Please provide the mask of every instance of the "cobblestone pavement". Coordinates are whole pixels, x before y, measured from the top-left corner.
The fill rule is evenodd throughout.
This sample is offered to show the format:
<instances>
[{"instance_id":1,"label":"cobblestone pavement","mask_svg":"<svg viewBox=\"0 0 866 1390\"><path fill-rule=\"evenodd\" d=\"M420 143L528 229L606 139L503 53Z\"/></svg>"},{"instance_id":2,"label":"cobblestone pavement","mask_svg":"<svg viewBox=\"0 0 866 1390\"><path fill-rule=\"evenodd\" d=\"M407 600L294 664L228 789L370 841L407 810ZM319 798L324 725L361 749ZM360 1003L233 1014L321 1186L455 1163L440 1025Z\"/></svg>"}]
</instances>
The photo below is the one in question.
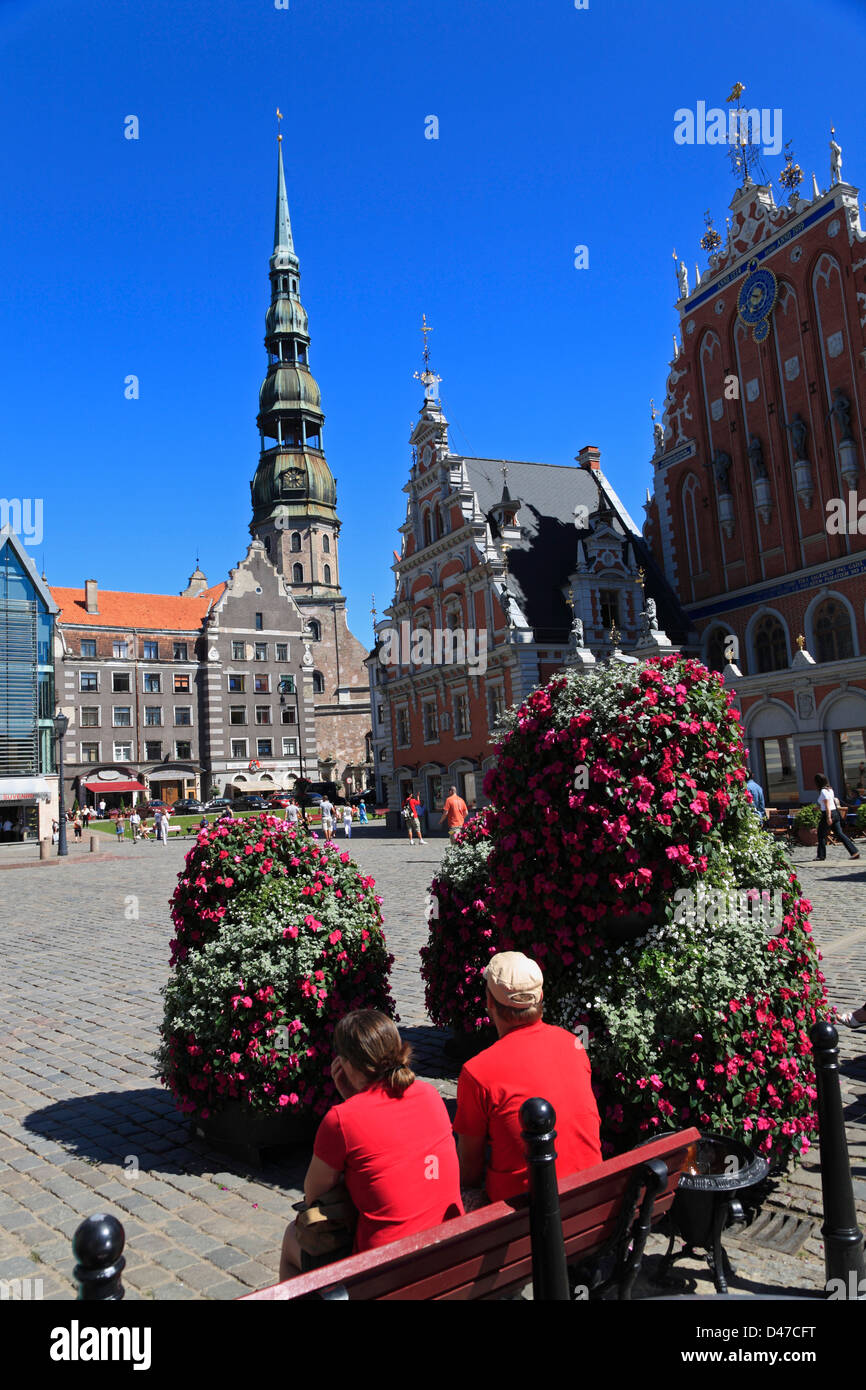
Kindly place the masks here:
<instances>
[{"instance_id":1,"label":"cobblestone pavement","mask_svg":"<svg viewBox=\"0 0 866 1390\"><path fill-rule=\"evenodd\" d=\"M152 1055L160 1018L171 928L166 906L188 844L111 846L97 855L75 846L66 863L39 863L31 847L2 846L0 859L0 939L3 945L2 1010L4 1044L0 1080L0 1279L42 1279L44 1298L73 1298L70 1237L83 1217L103 1209L119 1215L127 1234L126 1298L226 1299L275 1281L281 1237L306 1166L307 1149L258 1170L227 1159L196 1140L153 1075ZM426 1020L417 951L425 936L424 895L446 843L438 838L422 848L377 830L355 831L350 849L380 887L390 948L396 959L392 980L403 1032L414 1044L417 1070L447 1097L455 1093L456 1070L443 1053L443 1038ZM807 849L793 852L807 894L815 905L812 920L824 957L832 1001L842 1009L866 1000L866 870L833 847L825 864L817 865ZM824 1277L820 1238L820 1176L813 1160L774 1191L769 1201L815 1227L795 1256L761 1245L752 1236L726 1240L738 1270L730 1288L753 1292L823 1288ZM864 1035L842 1029L846 1118L861 1225L866 1225L866 1124ZM705 1264L683 1261L686 1289L711 1289ZM653 1235L646 1267L652 1272L664 1243ZM659 1292L642 1278L642 1293Z\"/></svg>"}]
</instances>

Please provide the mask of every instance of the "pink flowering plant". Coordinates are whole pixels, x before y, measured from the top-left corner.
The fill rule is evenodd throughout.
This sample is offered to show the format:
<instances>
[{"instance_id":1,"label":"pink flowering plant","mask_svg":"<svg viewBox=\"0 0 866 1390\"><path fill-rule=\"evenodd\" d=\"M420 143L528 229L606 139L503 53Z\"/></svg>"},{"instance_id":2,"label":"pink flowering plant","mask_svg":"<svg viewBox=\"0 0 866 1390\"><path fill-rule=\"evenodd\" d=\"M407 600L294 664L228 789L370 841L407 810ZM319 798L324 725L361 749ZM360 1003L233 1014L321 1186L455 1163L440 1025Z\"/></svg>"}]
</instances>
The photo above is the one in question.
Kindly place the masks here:
<instances>
[{"instance_id":1,"label":"pink flowering plant","mask_svg":"<svg viewBox=\"0 0 866 1390\"><path fill-rule=\"evenodd\" d=\"M488 905L488 857L492 846L486 810L468 823L446 850L430 889L433 910L430 915L428 943L421 949L422 975L425 982L425 1003L428 1014L436 1026L462 1032L481 1033L489 1023L486 1013L483 969L496 950L493 927Z\"/></svg>"},{"instance_id":2,"label":"pink flowering plant","mask_svg":"<svg viewBox=\"0 0 866 1390\"><path fill-rule=\"evenodd\" d=\"M338 1097L330 1075L333 1031L342 1015L356 1008L376 1008L394 1017L388 982L392 958L387 952L374 880L362 873L349 854L269 815L208 828L189 853L171 904L177 935L172 944L172 975L164 990L165 1010L157 1059L161 1077L184 1113L206 1119L234 1100L257 1112L323 1114Z\"/></svg>"},{"instance_id":3,"label":"pink flowering plant","mask_svg":"<svg viewBox=\"0 0 866 1390\"><path fill-rule=\"evenodd\" d=\"M483 1009L482 960L494 950L519 949L539 961L545 972L546 1018L569 1028L586 1026L607 1151L624 1149L657 1130L690 1124L751 1142L781 1166L806 1149L816 1128L815 1087L807 1029L827 1011L823 979L808 920L809 908L783 851L762 831L744 786L748 776L738 714L720 678L695 661L669 655L638 665L608 664L589 673L559 673L509 715L496 766L488 775L486 887L475 895L470 918L484 934L469 952L461 993L436 1002L438 1018L466 1031L478 1025ZM446 896L436 925L440 944L466 922L465 903L451 916ZM762 894L775 906L758 912Z\"/></svg>"}]
</instances>

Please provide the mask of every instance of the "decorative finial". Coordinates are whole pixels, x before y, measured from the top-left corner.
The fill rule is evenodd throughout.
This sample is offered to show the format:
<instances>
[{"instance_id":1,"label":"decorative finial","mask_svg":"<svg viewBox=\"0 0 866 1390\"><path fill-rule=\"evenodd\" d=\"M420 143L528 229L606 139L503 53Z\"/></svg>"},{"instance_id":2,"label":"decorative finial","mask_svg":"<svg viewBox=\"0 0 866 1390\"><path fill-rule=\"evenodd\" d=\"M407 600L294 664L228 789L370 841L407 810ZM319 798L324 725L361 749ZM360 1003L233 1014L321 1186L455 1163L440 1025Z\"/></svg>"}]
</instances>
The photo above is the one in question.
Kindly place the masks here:
<instances>
[{"instance_id":1,"label":"decorative finial","mask_svg":"<svg viewBox=\"0 0 866 1390\"><path fill-rule=\"evenodd\" d=\"M654 400L652 397L650 401L651 411L651 421L654 422L657 417L657 412L654 405Z\"/></svg>"},{"instance_id":2,"label":"decorative finial","mask_svg":"<svg viewBox=\"0 0 866 1390\"><path fill-rule=\"evenodd\" d=\"M424 346L423 352L425 368L429 367L429 350L428 335L433 331L432 327L427 325L426 314L422 314L422 330Z\"/></svg>"},{"instance_id":3,"label":"decorative finial","mask_svg":"<svg viewBox=\"0 0 866 1390\"><path fill-rule=\"evenodd\" d=\"M706 230L700 241L701 248L708 252L713 252L718 248L721 243L721 237L717 230L713 227L713 220L710 210L707 210L704 215L704 219Z\"/></svg>"},{"instance_id":4,"label":"decorative finial","mask_svg":"<svg viewBox=\"0 0 866 1390\"><path fill-rule=\"evenodd\" d=\"M745 123L743 119L744 112L739 103L741 95L746 89L744 84L736 81L727 100L728 104L736 102L733 124L734 137L732 137L730 121L727 144L734 146L729 152L733 170L738 176L741 172L743 176L742 186L745 187L752 182L749 171L750 167L758 159L758 152L747 138L748 116Z\"/></svg>"},{"instance_id":5,"label":"decorative finial","mask_svg":"<svg viewBox=\"0 0 866 1390\"><path fill-rule=\"evenodd\" d=\"M283 115L278 107L276 110L276 116L279 122L281 122L283 118ZM281 127L278 125L278 143L281 143L282 141Z\"/></svg>"},{"instance_id":6,"label":"decorative finial","mask_svg":"<svg viewBox=\"0 0 866 1390\"><path fill-rule=\"evenodd\" d=\"M616 649L621 638L621 633L614 623L612 624L609 633L610 640L613 647Z\"/></svg>"},{"instance_id":7,"label":"decorative finial","mask_svg":"<svg viewBox=\"0 0 866 1390\"><path fill-rule=\"evenodd\" d=\"M799 164L795 163L793 154L790 148L792 141L786 141L785 153L785 168L779 173L779 184L789 191L789 202L794 203L797 199L798 195L797 191L804 178L803 172Z\"/></svg>"},{"instance_id":8,"label":"decorative finial","mask_svg":"<svg viewBox=\"0 0 866 1390\"><path fill-rule=\"evenodd\" d=\"M640 585L643 590L645 581L645 571L642 567L638 567L637 573Z\"/></svg>"},{"instance_id":9,"label":"decorative finial","mask_svg":"<svg viewBox=\"0 0 866 1390\"><path fill-rule=\"evenodd\" d=\"M805 649L806 645L806 638L802 634L797 637L797 646L801 651Z\"/></svg>"}]
</instances>

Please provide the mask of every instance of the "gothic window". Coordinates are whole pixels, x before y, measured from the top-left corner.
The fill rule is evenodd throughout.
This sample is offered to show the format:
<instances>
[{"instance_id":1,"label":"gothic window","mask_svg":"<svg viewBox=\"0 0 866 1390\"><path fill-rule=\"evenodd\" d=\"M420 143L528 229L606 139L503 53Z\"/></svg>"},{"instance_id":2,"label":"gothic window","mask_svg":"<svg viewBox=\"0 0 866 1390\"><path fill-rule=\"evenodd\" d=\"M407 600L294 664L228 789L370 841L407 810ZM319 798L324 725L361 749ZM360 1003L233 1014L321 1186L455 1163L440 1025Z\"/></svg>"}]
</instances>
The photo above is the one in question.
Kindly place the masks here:
<instances>
[{"instance_id":1,"label":"gothic window","mask_svg":"<svg viewBox=\"0 0 866 1390\"><path fill-rule=\"evenodd\" d=\"M697 512L697 505L700 488L698 481L694 474L689 474L682 490L681 499L684 530L690 575L702 573L703 565L701 553Z\"/></svg>"},{"instance_id":2,"label":"gothic window","mask_svg":"<svg viewBox=\"0 0 866 1390\"><path fill-rule=\"evenodd\" d=\"M325 690L325 685L324 678L321 672L317 671L313 671L313 690L315 694L323 694Z\"/></svg>"},{"instance_id":3,"label":"gothic window","mask_svg":"<svg viewBox=\"0 0 866 1390\"><path fill-rule=\"evenodd\" d=\"M330 553L330 540L328 534L323 534L322 541L322 547L324 553Z\"/></svg>"},{"instance_id":4,"label":"gothic window","mask_svg":"<svg viewBox=\"0 0 866 1390\"><path fill-rule=\"evenodd\" d=\"M321 641L321 625L318 620L311 619L308 623L311 641Z\"/></svg>"},{"instance_id":5,"label":"gothic window","mask_svg":"<svg viewBox=\"0 0 866 1390\"><path fill-rule=\"evenodd\" d=\"M758 673L764 673L785 669L789 664L785 631L780 621L773 614L766 614L758 622L754 631L754 648Z\"/></svg>"},{"instance_id":6,"label":"gothic window","mask_svg":"<svg viewBox=\"0 0 866 1390\"><path fill-rule=\"evenodd\" d=\"M326 585L330 585L332 581L331 578L331 570L330 566L326 564L324 567L324 582Z\"/></svg>"},{"instance_id":7,"label":"gothic window","mask_svg":"<svg viewBox=\"0 0 866 1390\"><path fill-rule=\"evenodd\" d=\"M296 532L293 532L291 538L291 552L300 552L302 547L302 541L300 533Z\"/></svg>"},{"instance_id":8,"label":"gothic window","mask_svg":"<svg viewBox=\"0 0 866 1390\"><path fill-rule=\"evenodd\" d=\"M423 542L424 546L428 546L432 543L431 522L429 512L425 510L423 517Z\"/></svg>"},{"instance_id":9,"label":"gothic window","mask_svg":"<svg viewBox=\"0 0 866 1390\"><path fill-rule=\"evenodd\" d=\"M817 650L816 655L818 662L827 662L851 658L854 654L850 617L844 605L836 599L828 598L821 603L814 617L814 628Z\"/></svg>"},{"instance_id":10,"label":"gothic window","mask_svg":"<svg viewBox=\"0 0 866 1390\"><path fill-rule=\"evenodd\" d=\"M298 583L303 583L304 577L302 564L298 563L293 565L293 582Z\"/></svg>"}]
</instances>

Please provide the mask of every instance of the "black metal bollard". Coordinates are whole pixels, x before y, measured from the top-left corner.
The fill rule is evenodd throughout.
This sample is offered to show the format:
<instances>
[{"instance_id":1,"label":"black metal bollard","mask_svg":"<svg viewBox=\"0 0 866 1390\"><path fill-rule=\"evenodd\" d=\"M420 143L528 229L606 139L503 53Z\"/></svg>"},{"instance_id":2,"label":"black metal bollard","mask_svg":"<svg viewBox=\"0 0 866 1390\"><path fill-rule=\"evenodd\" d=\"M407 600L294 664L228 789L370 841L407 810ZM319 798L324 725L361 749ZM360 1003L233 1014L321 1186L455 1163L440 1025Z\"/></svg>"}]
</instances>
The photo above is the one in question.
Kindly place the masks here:
<instances>
[{"instance_id":1,"label":"black metal bollard","mask_svg":"<svg viewBox=\"0 0 866 1390\"><path fill-rule=\"evenodd\" d=\"M530 1227L533 1275L533 1296L535 1301L571 1301L560 1210L554 1148L556 1115L553 1106L543 1098L531 1098L524 1102L519 1112L528 1168L529 1182Z\"/></svg>"},{"instance_id":2,"label":"black metal bollard","mask_svg":"<svg viewBox=\"0 0 866 1390\"><path fill-rule=\"evenodd\" d=\"M843 1298L858 1298L860 1280L864 1277L863 1236L858 1226L844 1123L839 1074L838 1032L829 1022L817 1022L809 1032L814 1050L818 1098L820 1158L824 1219L822 1230L825 1246L825 1273L828 1286L831 1280L840 1281L844 1289Z\"/></svg>"},{"instance_id":3,"label":"black metal bollard","mask_svg":"<svg viewBox=\"0 0 866 1390\"><path fill-rule=\"evenodd\" d=\"M73 1252L77 1261L73 1273L78 1286L78 1301L120 1301L124 1296L121 1275L126 1262L122 1254L125 1238L123 1226L113 1215L101 1214L89 1217L80 1224L73 1237Z\"/></svg>"}]
</instances>

